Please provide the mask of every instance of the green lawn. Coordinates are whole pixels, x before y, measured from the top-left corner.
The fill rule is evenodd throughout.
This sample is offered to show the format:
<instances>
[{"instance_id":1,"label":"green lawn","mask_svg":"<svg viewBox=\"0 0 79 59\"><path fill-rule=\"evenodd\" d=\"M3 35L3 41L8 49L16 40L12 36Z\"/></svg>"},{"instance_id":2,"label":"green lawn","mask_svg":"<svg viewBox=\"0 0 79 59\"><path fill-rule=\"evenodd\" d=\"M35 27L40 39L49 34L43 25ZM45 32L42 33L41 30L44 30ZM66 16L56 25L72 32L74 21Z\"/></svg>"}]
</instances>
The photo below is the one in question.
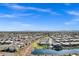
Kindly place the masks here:
<instances>
[{"instance_id":1,"label":"green lawn","mask_svg":"<svg viewBox=\"0 0 79 59\"><path fill-rule=\"evenodd\" d=\"M33 48L38 49L45 49L49 46L47 45L39 45L35 42L32 44Z\"/></svg>"}]
</instances>

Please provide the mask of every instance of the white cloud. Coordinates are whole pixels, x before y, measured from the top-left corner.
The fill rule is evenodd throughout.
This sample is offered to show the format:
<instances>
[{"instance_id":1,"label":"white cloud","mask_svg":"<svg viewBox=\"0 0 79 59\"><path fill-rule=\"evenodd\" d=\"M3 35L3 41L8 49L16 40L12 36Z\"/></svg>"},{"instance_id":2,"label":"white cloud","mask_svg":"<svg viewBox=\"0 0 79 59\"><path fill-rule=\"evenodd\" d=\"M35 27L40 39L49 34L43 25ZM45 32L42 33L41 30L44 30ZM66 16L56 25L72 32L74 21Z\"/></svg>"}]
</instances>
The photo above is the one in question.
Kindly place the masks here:
<instances>
[{"instance_id":1,"label":"white cloud","mask_svg":"<svg viewBox=\"0 0 79 59\"><path fill-rule=\"evenodd\" d=\"M28 13L21 13L17 14L13 14L19 17L24 16L32 16L34 14Z\"/></svg>"},{"instance_id":2,"label":"white cloud","mask_svg":"<svg viewBox=\"0 0 79 59\"><path fill-rule=\"evenodd\" d=\"M9 8L18 10L25 9L25 7L17 5L18 4L12 4L14 3L10 4L9 3L5 4L2 4L5 6Z\"/></svg>"},{"instance_id":3,"label":"white cloud","mask_svg":"<svg viewBox=\"0 0 79 59\"><path fill-rule=\"evenodd\" d=\"M51 10L49 9L38 8L34 7L26 7L27 10L34 10L44 12L51 12Z\"/></svg>"},{"instance_id":4,"label":"white cloud","mask_svg":"<svg viewBox=\"0 0 79 59\"><path fill-rule=\"evenodd\" d=\"M67 11L67 14L71 15L71 16L75 18L69 21L64 23L66 25L75 25L79 24L79 11L73 11L75 10L71 11Z\"/></svg>"},{"instance_id":5,"label":"white cloud","mask_svg":"<svg viewBox=\"0 0 79 59\"><path fill-rule=\"evenodd\" d=\"M49 9L45 8L47 9L43 8L34 7L26 6L28 7L24 6L23 6L15 4L4 4L4 6L8 6L6 7L16 10L32 10L37 11L44 12L54 15L61 15L57 13L48 8Z\"/></svg>"},{"instance_id":6,"label":"white cloud","mask_svg":"<svg viewBox=\"0 0 79 59\"><path fill-rule=\"evenodd\" d=\"M13 21L9 21L11 22L7 22L4 24L5 23L0 23L0 31L16 31L25 30L29 30L29 27L30 29L33 25L26 23Z\"/></svg>"},{"instance_id":7,"label":"white cloud","mask_svg":"<svg viewBox=\"0 0 79 59\"><path fill-rule=\"evenodd\" d=\"M6 4L4 5L12 9L21 10L33 10L45 12L50 12L52 10L48 9L45 9L33 7L27 7L15 4Z\"/></svg>"},{"instance_id":8,"label":"white cloud","mask_svg":"<svg viewBox=\"0 0 79 59\"><path fill-rule=\"evenodd\" d=\"M66 22L65 25L72 25L77 24L77 22L69 21L71 22Z\"/></svg>"},{"instance_id":9,"label":"white cloud","mask_svg":"<svg viewBox=\"0 0 79 59\"><path fill-rule=\"evenodd\" d=\"M5 18L3 17L7 18L11 18L18 17L29 16L34 15L30 13L21 13L17 14L13 13L15 14L0 14L0 18L1 17Z\"/></svg>"},{"instance_id":10,"label":"white cloud","mask_svg":"<svg viewBox=\"0 0 79 59\"><path fill-rule=\"evenodd\" d=\"M15 21L10 23L11 25L15 25L16 27L16 25L21 26L32 26L30 24L22 23L23 22L18 22Z\"/></svg>"},{"instance_id":11,"label":"white cloud","mask_svg":"<svg viewBox=\"0 0 79 59\"><path fill-rule=\"evenodd\" d=\"M48 13L52 15L61 15L55 12L50 9L46 9L34 7L26 7L26 10L33 10L37 11L44 12Z\"/></svg>"},{"instance_id":12,"label":"white cloud","mask_svg":"<svg viewBox=\"0 0 79 59\"><path fill-rule=\"evenodd\" d=\"M11 23L11 21L8 23L4 23L6 24L2 23L2 25L0 22L0 31L49 31L53 29L54 29L56 28L51 28L47 26L39 25L30 24L22 22L20 22L12 21Z\"/></svg>"},{"instance_id":13,"label":"white cloud","mask_svg":"<svg viewBox=\"0 0 79 59\"><path fill-rule=\"evenodd\" d=\"M10 14L0 14L0 17L16 17L14 15Z\"/></svg>"},{"instance_id":14,"label":"white cloud","mask_svg":"<svg viewBox=\"0 0 79 59\"><path fill-rule=\"evenodd\" d=\"M79 16L79 12L77 11L67 11L68 14L76 16Z\"/></svg>"},{"instance_id":15,"label":"white cloud","mask_svg":"<svg viewBox=\"0 0 79 59\"><path fill-rule=\"evenodd\" d=\"M66 25L75 25L79 24L79 19L74 19L68 22L63 23Z\"/></svg>"}]
</instances>

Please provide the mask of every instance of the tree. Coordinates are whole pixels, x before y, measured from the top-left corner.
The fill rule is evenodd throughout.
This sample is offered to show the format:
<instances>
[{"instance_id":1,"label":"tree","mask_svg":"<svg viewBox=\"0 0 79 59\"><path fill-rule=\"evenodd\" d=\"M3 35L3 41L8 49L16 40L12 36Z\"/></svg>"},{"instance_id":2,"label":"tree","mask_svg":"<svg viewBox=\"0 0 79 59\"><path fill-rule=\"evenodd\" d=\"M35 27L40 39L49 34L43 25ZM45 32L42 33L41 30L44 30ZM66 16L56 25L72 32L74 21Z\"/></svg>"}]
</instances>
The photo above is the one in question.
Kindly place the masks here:
<instances>
[{"instance_id":1,"label":"tree","mask_svg":"<svg viewBox=\"0 0 79 59\"><path fill-rule=\"evenodd\" d=\"M62 50L62 46L60 45L54 45L53 48L54 50L58 51Z\"/></svg>"}]
</instances>

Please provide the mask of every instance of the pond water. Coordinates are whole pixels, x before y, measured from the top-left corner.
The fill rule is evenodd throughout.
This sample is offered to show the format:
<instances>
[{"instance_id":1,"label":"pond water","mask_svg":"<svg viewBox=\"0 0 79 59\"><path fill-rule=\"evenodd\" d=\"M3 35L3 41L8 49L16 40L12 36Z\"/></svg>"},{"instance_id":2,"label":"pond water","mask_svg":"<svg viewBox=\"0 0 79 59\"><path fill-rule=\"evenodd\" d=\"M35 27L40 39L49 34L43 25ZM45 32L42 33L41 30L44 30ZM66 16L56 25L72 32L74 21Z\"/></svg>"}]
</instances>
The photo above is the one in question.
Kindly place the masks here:
<instances>
[{"instance_id":1,"label":"pond water","mask_svg":"<svg viewBox=\"0 0 79 59\"><path fill-rule=\"evenodd\" d=\"M75 54L79 54L79 49L74 49L66 50L62 50L58 51L49 49L36 49L32 51L32 54L35 55L41 55L45 54L50 55L62 55Z\"/></svg>"}]
</instances>

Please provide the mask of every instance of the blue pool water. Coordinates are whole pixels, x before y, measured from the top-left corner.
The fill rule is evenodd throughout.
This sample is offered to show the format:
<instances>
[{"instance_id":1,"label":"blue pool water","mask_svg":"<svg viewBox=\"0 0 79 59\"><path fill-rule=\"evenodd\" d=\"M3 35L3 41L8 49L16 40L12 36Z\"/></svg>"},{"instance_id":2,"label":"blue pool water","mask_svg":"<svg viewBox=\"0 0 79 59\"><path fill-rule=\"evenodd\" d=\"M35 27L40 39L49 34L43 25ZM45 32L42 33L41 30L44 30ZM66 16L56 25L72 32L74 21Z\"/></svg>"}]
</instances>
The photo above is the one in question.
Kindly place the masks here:
<instances>
[{"instance_id":1,"label":"blue pool water","mask_svg":"<svg viewBox=\"0 0 79 59\"><path fill-rule=\"evenodd\" d=\"M59 51L47 49L36 49L32 51L32 54L37 55L49 54L50 55L63 55L66 54L64 55L69 54L79 54L79 49L75 49L67 50L61 50Z\"/></svg>"}]
</instances>

